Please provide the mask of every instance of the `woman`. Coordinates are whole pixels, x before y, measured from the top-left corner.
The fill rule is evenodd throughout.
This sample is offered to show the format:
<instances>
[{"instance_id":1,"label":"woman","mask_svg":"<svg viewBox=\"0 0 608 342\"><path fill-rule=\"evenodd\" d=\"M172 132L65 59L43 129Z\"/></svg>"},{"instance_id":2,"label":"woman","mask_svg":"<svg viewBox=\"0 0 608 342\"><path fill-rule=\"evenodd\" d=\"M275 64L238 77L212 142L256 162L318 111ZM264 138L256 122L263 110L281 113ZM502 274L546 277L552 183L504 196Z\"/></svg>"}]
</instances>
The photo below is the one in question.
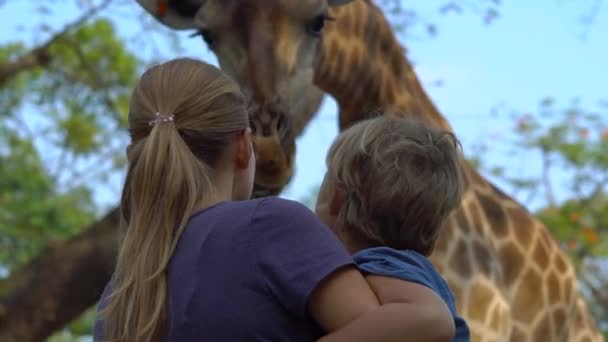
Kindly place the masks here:
<instances>
[{"instance_id":1,"label":"woman","mask_svg":"<svg viewBox=\"0 0 608 342\"><path fill-rule=\"evenodd\" d=\"M95 341L310 341L340 329L382 330L377 341L405 335L395 318L404 309L397 304L381 306L363 276L356 270L348 253L333 234L306 208L295 202L274 198L250 200L253 185L255 160L245 103L237 85L212 66L192 59L177 59L151 68L143 74L132 95L129 114L130 145L127 149L129 165L121 200L121 213L125 229L114 274L101 299L100 316L95 328ZM422 323L433 323L428 336L436 333L438 324L449 318L438 307L437 316L420 318Z\"/></svg>"}]
</instances>

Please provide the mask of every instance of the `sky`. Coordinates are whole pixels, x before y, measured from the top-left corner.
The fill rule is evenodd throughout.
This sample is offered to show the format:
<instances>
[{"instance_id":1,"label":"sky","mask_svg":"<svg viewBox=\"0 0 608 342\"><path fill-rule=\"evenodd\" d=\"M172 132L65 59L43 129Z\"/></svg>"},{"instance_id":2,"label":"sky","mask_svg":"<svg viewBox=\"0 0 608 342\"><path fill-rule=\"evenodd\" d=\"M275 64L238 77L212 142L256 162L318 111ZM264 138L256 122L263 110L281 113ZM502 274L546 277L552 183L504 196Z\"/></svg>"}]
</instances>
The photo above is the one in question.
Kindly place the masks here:
<instances>
[{"instance_id":1,"label":"sky","mask_svg":"<svg viewBox=\"0 0 608 342\"><path fill-rule=\"evenodd\" d=\"M490 144L485 159L490 164L508 164L511 172L534 175L540 171L539 156L532 152L508 157L505 151L512 134L513 120L504 115L491 115L492 108L502 105L521 112L533 112L542 98L549 96L557 97L559 106L566 106L573 97L580 97L586 106L591 107L600 99L607 99L608 79L608 45L604 42L608 33L608 4L604 6L584 39L580 36L585 27L580 24L580 18L594 4L593 0L573 1L561 0L513 1L500 2L500 16L489 26L484 25L480 14L468 11L461 15L437 16L437 1L411 0L407 5L439 23L439 35L433 39L413 36L400 37L426 90L444 115L448 118L463 144L466 156L475 154L474 145L481 142ZM327 96L318 114L298 140L295 177L281 196L298 200L306 197L321 180L325 171L324 155L337 133L337 108L335 102ZM40 42L42 34L33 35L31 31L15 31L18 25L27 27L31 24L33 1L7 2L0 9L0 44L19 37L28 42ZM183 32L178 34L185 48L181 54L172 54L167 42L157 42L169 57L188 56L197 57L217 65L216 59L207 49L201 40L187 38L189 32ZM56 9L50 21L50 26L58 28L78 14L67 5L56 4ZM113 181L112 189L97 189L96 198L102 204L115 204L122 179L119 177ZM119 31L127 34L138 25L137 17L123 12L122 17L115 20ZM558 189L558 196L568 196L564 189ZM442 80L442 86L436 86L437 80ZM498 182L508 192L509 188ZM528 204L537 207L539 203Z\"/></svg>"}]
</instances>

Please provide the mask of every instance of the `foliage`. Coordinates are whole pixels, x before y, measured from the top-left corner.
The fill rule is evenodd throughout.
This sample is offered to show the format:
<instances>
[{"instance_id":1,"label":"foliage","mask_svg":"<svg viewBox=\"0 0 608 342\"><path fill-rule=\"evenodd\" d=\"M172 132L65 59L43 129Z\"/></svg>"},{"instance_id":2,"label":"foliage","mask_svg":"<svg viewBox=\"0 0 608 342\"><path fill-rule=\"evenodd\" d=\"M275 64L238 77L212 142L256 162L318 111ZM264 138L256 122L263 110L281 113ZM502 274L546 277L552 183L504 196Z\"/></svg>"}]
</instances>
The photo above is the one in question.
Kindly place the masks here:
<instances>
[{"instance_id":1,"label":"foliage","mask_svg":"<svg viewBox=\"0 0 608 342\"><path fill-rule=\"evenodd\" d=\"M128 48L123 38L119 37L111 21L102 17L88 20L59 36L47 48L48 60L22 70L3 84L0 98L0 170L0 266L5 272L18 267L34 256L47 245L78 233L94 221L101 209L94 201L94 192L108 184L109 177L124 166L125 127L130 88L143 64ZM10 65L36 49L20 41L0 45L0 65ZM91 333L92 313L88 312L51 340L66 341L77 335Z\"/></svg>"},{"instance_id":2,"label":"foliage","mask_svg":"<svg viewBox=\"0 0 608 342\"><path fill-rule=\"evenodd\" d=\"M576 259L590 255L608 256L608 200L608 116L602 112L608 110L608 106L600 104L600 112L583 110L577 100L565 109L559 110L551 97L541 101L537 114L510 115L515 119L514 140L509 142L511 157L523 160L537 160L538 172L530 172L531 165L525 173L507 172L506 165L486 165L482 162L482 167L489 173L511 187L512 193L516 193L523 198L527 197L529 205L533 200L540 209L536 215L551 228L558 239L565 242L565 246ZM555 194L558 187L566 190L566 195Z\"/></svg>"},{"instance_id":3,"label":"foliage","mask_svg":"<svg viewBox=\"0 0 608 342\"><path fill-rule=\"evenodd\" d=\"M381 0L377 2L380 4L394 29L404 34L409 38L422 36L431 37L436 36L439 32L438 18L441 16L456 15L460 15L464 13L473 13L481 19L485 25L489 25L499 18L500 1L495 0L489 1L456 1L448 0L438 2L435 13L422 13L414 8L404 5L405 3L400 0Z\"/></svg>"},{"instance_id":4,"label":"foliage","mask_svg":"<svg viewBox=\"0 0 608 342\"><path fill-rule=\"evenodd\" d=\"M4 147L0 155L0 224L3 228L0 243L0 261L2 265L11 267L18 266L34 255L43 247L52 241L65 238L92 221L94 217L94 207L91 200L91 189L81 186L75 187L63 192L56 191L53 180L45 169L38 151L33 145L32 141L18 136L12 131L4 129L1 134L0 145Z\"/></svg>"},{"instance_id":5,"label":"foliage","mask_svg":"<svg viewBox=\"0 0 608 342\"><path fill-rule=\"evenodd\" d=\"M440 17L455 15L473 14L486 26L491 25L496 21L500 19L502 11L502 0L445 0L437 2L434 13L422 13L414 7L416 6L401 0L377 0L377 3L381 5L393 27L409 38L434 37L441 32L440 23ZM580 35L584 40L593 27L604 4L604 0L595 0L589 4L585 4L581 6L580 12L575 14L579 19L581 26L581 31Z\"/></svg>"},{"instance_id":6,"label":"foliage","mask_svg":"<svg viewBox=\"0 0 608 342\"><path fill-rule=\"evenodd\" d=\"M95 308L91 308L81 315L81 317L70 324L69 326L62 330L57 332L51 337L48 340L48 342L77 342L85 340L84 336L90 336L94 323L96 316L96 312Z\"/></svg>"},{"instance_id":7,"label":"foliage","mask_svg":"<svg viewBox=\"0 0 608 342\"><path fill-rule=\"evenodd\" d=\"M553 98L548 97L541 101L537 113L513 114L515 139L506 143L510 146L508 165L492 165L483 161L484 157L475 159L475 163L500 182L510 187L507 193L517 194L517 198L528 198L528 205L534 204L538 209L535 214L552 232L572 258L578 270L582 288L587 296L596 317L601 323L608 324L608 112L608 103L599 103L598 111L582 110L579 100L575 100L565 109L558 109ZM513 168L517 159L524 163L526 172L516 172ZM565 190L563 194L556 193L557 187ZM483 151L486 147L476 146L477 151ZM531 165L528 161L538 161Z\"/></svg>"},{"instance_id":8,"label":"foliage","mask_svg":"<svg viewBox=\"0 0 608 342\"><path fill-rule=\"evenodd\" d=\"M105 19L95 19L64 35L49 48L50 64L22 72L3 87L0 105L5 108L0 121L0 209L0 224L3 228L0 244L0 263L6 267L17 267L34 255L43 247L54 240L63 239L78 232L95 218L96 209L92 199L93 185L101 186L108 175L124 164L123 149L119 146L125 143L116 132L125 128L129 88L136 76L138 61L115 34L112 23ZM0 47L1 63L8 63L17 55L24 53L25 47L17 42Z\"/></svg>"}]
</instances>

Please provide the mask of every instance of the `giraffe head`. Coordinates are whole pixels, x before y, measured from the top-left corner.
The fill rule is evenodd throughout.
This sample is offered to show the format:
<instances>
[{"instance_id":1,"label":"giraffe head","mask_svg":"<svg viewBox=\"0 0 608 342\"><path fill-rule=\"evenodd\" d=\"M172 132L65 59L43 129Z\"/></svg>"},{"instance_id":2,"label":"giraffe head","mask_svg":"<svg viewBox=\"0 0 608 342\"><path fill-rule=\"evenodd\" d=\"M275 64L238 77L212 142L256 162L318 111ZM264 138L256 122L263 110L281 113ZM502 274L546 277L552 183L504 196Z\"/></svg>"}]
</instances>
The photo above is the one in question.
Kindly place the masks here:
<instances>
[{"instance_id":1,"label":"giraffe head","mask_svg":"<svg viewBox=\"0 0 608 342\"><path fill-rule=\"evenodd\" d=\"M328 14L331 7L346 4L353 0L197 0L167 1L137 0L141 5L166 25L174 29L195 29L217 57L222 70L239 83L245 95L250 101L250 119L257 149L256 190L265 189L256 195L268 195L275 194L292 178L295 153L295 139L303 125L294 114L306 109L316 110L323 94L314 84L314 74L324 24L331 19ZM311 101L317 101L311 109Z\"/></svg>"}]
</instances>

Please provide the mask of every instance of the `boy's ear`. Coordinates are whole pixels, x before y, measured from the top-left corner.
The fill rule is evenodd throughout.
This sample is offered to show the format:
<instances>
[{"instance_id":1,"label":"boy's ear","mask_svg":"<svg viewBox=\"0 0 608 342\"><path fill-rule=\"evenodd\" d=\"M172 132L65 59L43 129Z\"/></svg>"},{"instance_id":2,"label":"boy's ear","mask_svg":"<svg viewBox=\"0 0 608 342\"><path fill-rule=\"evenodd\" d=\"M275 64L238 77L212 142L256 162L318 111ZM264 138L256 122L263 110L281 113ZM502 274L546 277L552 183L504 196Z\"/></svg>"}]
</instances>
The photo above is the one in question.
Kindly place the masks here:
<instances>
[{"instance_id":1,"label":"boy's ear","mask_svg":"<svg viewBox=\"0 0 608 342\"><path fill-rule=\"evenodd\" d=\"M338 215L341 208L342 207L343 195L341 190L335 187L332 190L329 206L329 211L330 215L334 217Z\"/></svg>"}]
</instances>

